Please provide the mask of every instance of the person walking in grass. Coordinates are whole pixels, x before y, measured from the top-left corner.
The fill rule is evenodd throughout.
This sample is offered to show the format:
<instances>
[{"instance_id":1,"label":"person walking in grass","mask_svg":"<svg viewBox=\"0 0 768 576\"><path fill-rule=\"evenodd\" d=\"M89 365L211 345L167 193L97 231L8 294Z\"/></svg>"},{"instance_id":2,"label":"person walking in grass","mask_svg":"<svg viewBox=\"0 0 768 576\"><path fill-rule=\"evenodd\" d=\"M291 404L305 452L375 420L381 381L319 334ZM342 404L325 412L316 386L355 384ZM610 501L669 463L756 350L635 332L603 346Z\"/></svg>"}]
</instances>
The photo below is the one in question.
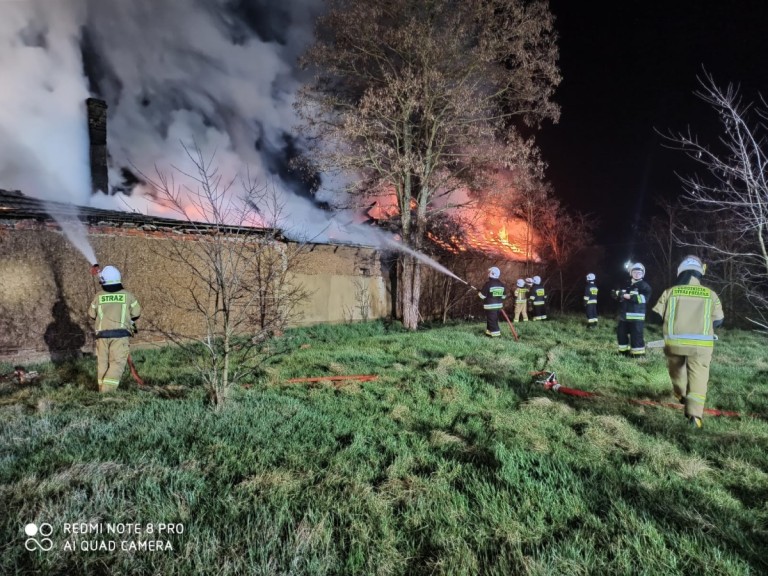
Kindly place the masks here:
<instances>
[{"instance_id":1,"label":"person walking in grass","mask_svg":"<svg viewBox=\"0 0 768 576\"><path fill-rule=\"evenodd\" d=\"M528 303L528 293L529 291L523 279L518 279L516 283L517 287L514 292L515 301L514 314L514 322L518 322L522 318L523 321L528 321L527 307Z\"/></svg>"},{"instance_id":2,"label":"person walking in grass","mask_svg":"<svg viewBox=\"0 0 768 576\"><path fill-rule=\"evenodd\" d=\"M584 296L585 311L587 320L587 328L596 328L598 323L597 304L598 288L595 283L596 277L594 273L588 273L586 276L586 284Z\"/></svg>"},{"instance_id":3,"label":"person walking in grass","mask_svg":"<svg viewBox=\"0 0 768 576\"><path fill-rule=\"evenodd\" d=\"M500 280L500 270L496 267L491 267L488 271L488 279L479 292L478 295L483 302L483 306L486 316L486 328L485 335L492 337L500 337L501 334L498 322L499 311L503 308L503 302L506 297L506 287Z\"/></svg>"},{"instance_id":4,"label":"person walking in grass","mask_svg":"<svg viewBox=\"0 0 768 576\"><path fill-rule=\"evenodd\" d=\"M123 288L120 271L115 266L105 266L98 275L102 289L94 298L89 309L89 317L95 321L95 330L97 361L97 376L99 392L111 392L117 389L129 355L129 339L134 333L135 321L141 315L141 306L134 295Z\"/></svg>"},{"instance_id":5,"label":"person walking in grass","mask_svg":"<svg viewBox=\"0 0 768 576\"><path fill-rule=\"evenodd\" d=\"M667 365L675 396L685 405L685 415L692 427L701 429L708 385L710 365L716 338L713 330L722 324L724 315L719 297L715 292L700 284L706 268L697 256L686 256L678 267L675 285L665 290L652 310L663 319L664 352L667 359Z\"/></svg>"}]
</instances>

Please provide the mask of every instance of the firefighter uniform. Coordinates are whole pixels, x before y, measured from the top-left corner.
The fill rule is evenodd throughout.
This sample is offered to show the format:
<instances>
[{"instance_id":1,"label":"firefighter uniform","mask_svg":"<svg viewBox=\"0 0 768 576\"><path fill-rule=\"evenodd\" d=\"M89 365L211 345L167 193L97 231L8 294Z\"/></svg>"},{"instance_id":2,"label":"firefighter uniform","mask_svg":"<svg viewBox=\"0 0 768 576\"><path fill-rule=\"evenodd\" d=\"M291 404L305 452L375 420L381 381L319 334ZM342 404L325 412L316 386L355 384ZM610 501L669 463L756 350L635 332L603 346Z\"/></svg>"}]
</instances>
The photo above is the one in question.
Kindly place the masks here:
<instances>
[{"instance_id":1,"label":"firefighter uniform","mask_svg":"<svg viewBox=\"0 0 768 576\"><path fill-rule=\"evenodd\" d=\"M117 389L129 355L129 339L133 334L134 321L141 315L141 306L133 294L122 287L119 273L116 268L107 265L100 275L102 290L94 297L89 310L89 315L94 321L96 343L98 388L100 392L109 392Z\"/></svg>"},{"instance_id":2,"label":"firefighter uniform","mask_svg":"<svg viewBox=\"0 0 768 576\"><path fill-rule=\"evenodd\" d=\"M584 298L585 310L588 328L595 328L598 322L597 305L598 289L595 283L596 278L593 273L589 273L586 277L587 283L585 289Z\"/></svg>"},{"instance_id":3,"label":"firefighter uniform","mask_svg":"<svg viewBox=\"0 0 768 576\"><path fill-rule=\"evenodd\" d=\"M546 293L539 276L533 276L533 284L529 298L530 302L532 303L533 317L533 321L539 321L546 320L547 318Z\"/></svg>"},{"instance_id":4,"label":"firefighter uniform","mask_svg":"<svg viewBox=\"0 0 768 576\"><path fill-rule=\"evenodd\" d=\"M506 286L499 280L500 270L495 267L489 268L489 277L487 281L483 286L478 294L482 301L487 323L485 334L491 337L500 337L501 334L498 322L499 311L503 308L503 301L506 297Z\"/></svg>"},{"instance_id":5,"label":"firefighter uniform","mask_svg":"<svg viewBox=\"0 0 768 576\"><path fill-rule=\"evenodd\" d=\"M690 256L685 258L678 269L678 279L676 285L664 291L652 310L663 318L664 349L674 393L685 406L685 414L693 426L701 428L708 385L710 365L714 347L714 328L721 324L724 316L720 300L715 292L701 284L699 280L705 268L697 257Z\"/></svg>"},{"instance_id":6,"label":"firefighter uniform","mask_svg":"<svg viewBox=\"0 0 768 576\"><path fill-rule=\"evenodd\" d=\"M646 352L644 340L644 327L646 315L646 308L651 296L652 289L648 283L644 281L645 268L641 263L632 264L630 271L633 276L629 285L614 294L620 303L619 318L617 329L618 352L634 357L644 356Z\"/></svg>"},{"instance_id":7,"label":"firefighter uniform","mask_svg":"<svg viewBox=\"0 0 768 576\"><path fill-rule=\"evenodd\" d=\"M517 287L514 292L515 301L514 316L514 322L519 322L522 316L522 321L528 321L527 307L528 303L528 295L529 291L525 284L524 280L520 279L516 282Z\"/></svg>"}]
</instances>

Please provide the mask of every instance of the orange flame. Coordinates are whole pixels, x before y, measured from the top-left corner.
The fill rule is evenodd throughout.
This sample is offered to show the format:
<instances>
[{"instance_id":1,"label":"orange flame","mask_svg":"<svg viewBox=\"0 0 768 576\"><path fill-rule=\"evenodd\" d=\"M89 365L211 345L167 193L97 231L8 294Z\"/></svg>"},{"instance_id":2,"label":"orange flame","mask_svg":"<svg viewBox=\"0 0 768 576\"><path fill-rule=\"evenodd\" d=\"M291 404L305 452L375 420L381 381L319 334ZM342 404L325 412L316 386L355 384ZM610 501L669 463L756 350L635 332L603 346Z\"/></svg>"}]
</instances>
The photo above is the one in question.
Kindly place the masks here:
<instances>
[{"instance_id":1,"label":"orange flame","mask_svg":"<svg viewBox=\"0 0 768 576\"><path fill-rule=\"evenodd\" d=\"M526 252L530 253L530 248L526 250L532 240L532 234L527 224L521 220L482 215L470 230L465 231L467 242L474 248L512 260L526 260Z\"/></svg>"},{"instance_id":2,"label":"orange flame","mask_svg":"<svg viewBox=\"0 0 768 576\"><path fill-rule=\"evenodd\" d=\"M472 250L485 252L490 255L514 261L536 260L538 258L531 248L535 238L535 234L526 223L521 220L489 215L476 208L461 208L460 213L465 224L459 232L441 238L433 232L427 232L427 237L435 244L444 250L456 254ZM399 213L394 196L378 200L369 209L366 215L375 220L381 220L395 217Z\"/></svg>"},{"instance_id":3,"label":"orange flame","mask_svg":"<svg viewBox=\"0 0 768 576\"><path fill-rule=\"evenodd\" d=\"M528 255L531 259L537 258L530 250L526 251L526 247L532 242L532 235L527 225L519 220L515 220L477 215L477 222L466 224L462 232L442 239L432 233L428 233L429 239L442 248L455 254L472 250L481 251L491 255L514 261L525 261Z\"/></svg>"}]
</instances>

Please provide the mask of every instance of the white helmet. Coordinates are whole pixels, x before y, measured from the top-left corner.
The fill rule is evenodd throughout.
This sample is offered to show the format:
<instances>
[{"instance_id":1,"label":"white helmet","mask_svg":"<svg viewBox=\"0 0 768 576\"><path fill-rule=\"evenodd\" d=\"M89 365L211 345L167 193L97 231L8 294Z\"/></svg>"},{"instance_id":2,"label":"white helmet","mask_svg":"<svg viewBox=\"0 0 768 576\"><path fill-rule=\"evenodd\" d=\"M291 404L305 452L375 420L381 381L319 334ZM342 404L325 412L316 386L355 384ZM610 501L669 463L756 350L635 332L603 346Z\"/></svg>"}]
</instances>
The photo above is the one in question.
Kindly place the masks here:
<instances>
[{"instance_id":1,"label":"white helmet","mask_svg":"<svg viewBox=\"0 0 768 576\"><path fill-rule=\"evenodd\" d=\"M629 269L630 274L635 270L640 270L642 273L641 279L645 274L645 269L644 265L638 262L631 264L631 265Z\"/></svg>"},{"instance_id":2,"label":"white helmet","mask_svg":"<svg viewBox=\"0 0 768 576\"><path fill-rule=\"evenodd\" d=\"M492 267L488 269L489 275L489 277L493 279L498 279L500 276L500 271L498 267Z\"/></svg>"},{"instance_id":3,"label":"white helmet","mask_svg":"<svg viewBox=\"0 0 768 576\"><path fill-rule=\"evenodd\" d=\"M526 278L525 281L528 284L533 284L533 279L531 278Z\"/></svg>"},{"instance_id":4,"label":"white helmet","mask_svg":"<svg viewBox=\"0 0 768 576\"><path fill-rule=\"evenodd\" d=\"M105 266L101 271L99 275L99 280L102 285L113 285L121 283L121 275L119 271L116 267L112 266Z\"/></svg>"},{"instance_id":5,"label":"white helmet","mask_svg":"<svg viewBox=\"0 0 768 576\"><path fill-rule=\"evenodd\" d=\"M594 282L596 279L596 277L594 273L588 273L586 276L586 280L589 282Z\"/></svg>"},{"instance_id":6,"label":"white helmet","mask_svg":"<svg viewBox=\"0 0 768 576\"><path fill-rule=\"evenodd\" d=\"M677 270L677 274L680 275L684 271L690 270L691 271L697 272L702 275L704 274L705 268L700 258L696 256L692 255L687 255L682 261L679 266Z\"/></svg>"},{"instance_id":7,"label":"white helmet","mask_svg":"<svg viewBox=\"0 0 768 576\"><path fill-rule=\"evenodd\" d=\"M534 284L540 284L541 282L541 278L538 276L534 276L532 279Z\"/></svg>"},{"instance_id":8,"label":"white helmet","mask_svg":"<svg viewBox=\"0 0 768 576\"><path fill-rule=\"evenodd\" d=\"M516 285L521 288L524 287L525 283L523 279L519 279L516 281Z\"/></svg>"}]
</instances>

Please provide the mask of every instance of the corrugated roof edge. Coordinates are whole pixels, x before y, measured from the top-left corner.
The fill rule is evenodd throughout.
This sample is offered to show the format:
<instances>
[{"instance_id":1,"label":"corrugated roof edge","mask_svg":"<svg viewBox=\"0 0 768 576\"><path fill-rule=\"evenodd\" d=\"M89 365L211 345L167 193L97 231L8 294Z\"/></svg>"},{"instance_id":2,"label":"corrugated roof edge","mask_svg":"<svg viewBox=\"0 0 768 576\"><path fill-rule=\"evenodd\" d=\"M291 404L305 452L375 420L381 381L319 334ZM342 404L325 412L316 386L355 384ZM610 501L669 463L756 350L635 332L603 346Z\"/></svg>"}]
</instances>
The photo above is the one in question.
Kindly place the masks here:
<instances>
[{"instance_id":1,"label":"corrugated roof edge","mask_svg":"<svg viewBox=\"0 0 768 576\"><path fill-rule=\"evenodd\" d=\"M122 226L129 225L153 226L176 229L182 229L186 233L200 233L218 226L208 223L151 216L138 213L87 207L61 202L44 200L28 196L18 190L8 190L0 189L0 219L23 220L29 219L51 221L56 221L49 212L54 211L63 216L74 216L93 227L106 226L118 224ZM259 228L243 226L226 226L220 228L231 232L256 230L265 233L275 232L284 240L291 240L278 231L268 228ZM308 239L307 244L341 246L381 250L379 246L341 242L315 242Z\"/></svg>"}]
</instances>

